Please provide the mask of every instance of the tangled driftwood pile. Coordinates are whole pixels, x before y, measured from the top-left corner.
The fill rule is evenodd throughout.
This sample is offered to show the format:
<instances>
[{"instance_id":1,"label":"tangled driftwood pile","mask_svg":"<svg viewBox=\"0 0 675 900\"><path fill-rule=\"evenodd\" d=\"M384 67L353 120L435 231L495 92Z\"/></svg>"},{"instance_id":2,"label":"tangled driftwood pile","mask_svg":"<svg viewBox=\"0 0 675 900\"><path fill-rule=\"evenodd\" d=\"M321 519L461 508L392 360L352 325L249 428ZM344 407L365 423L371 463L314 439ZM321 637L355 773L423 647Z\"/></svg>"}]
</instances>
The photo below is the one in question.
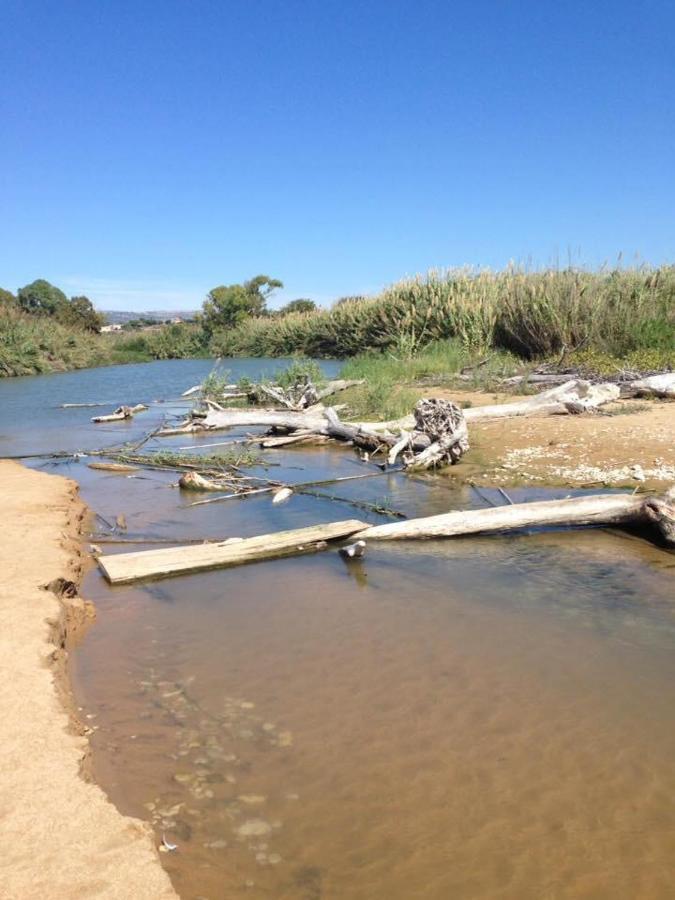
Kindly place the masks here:
<instances>
[{"instance_id":1,"label":"tangled driftwood pile","mask_svg":"<svg viewBox=\"0 0 675 900\"><path fill-rule=\"evenodd\" d=\"M619 388L613 384L594 385L584 381L571 381L535 396L526 397L513 403L462 410L451 401L436 399L420 400L412 414L395 421L363 423L342 422L336 408L325 408L319 403L302 410L270 408L224 408L216 404L210 404L207 411L194 412L180 427L161 430L158 436L169 436L186 433L222 430L234 427L267 427L273 432L273 438L251 438L267 446L279 446L301 441L334 439L376 453L387 453L387 463L393 465L400 455L404 467L428 468L455 463L468 448L467 422L475 419L514 416L535 416L580 413L619 398ZM345 389L347 382L332 382L333 390Z\"/></svg>"}]
</instances>

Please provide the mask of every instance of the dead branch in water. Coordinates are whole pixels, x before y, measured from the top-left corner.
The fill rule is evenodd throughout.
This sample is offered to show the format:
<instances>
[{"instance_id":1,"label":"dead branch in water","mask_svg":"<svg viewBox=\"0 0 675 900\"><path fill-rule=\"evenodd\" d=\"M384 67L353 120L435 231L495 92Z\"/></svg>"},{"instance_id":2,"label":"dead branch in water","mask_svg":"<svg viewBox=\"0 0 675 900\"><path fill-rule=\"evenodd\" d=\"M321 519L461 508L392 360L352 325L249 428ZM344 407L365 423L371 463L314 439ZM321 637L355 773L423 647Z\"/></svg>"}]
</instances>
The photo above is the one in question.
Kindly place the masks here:
<instances>
[{"instance_id":1,"label":"dead branch in water","mask_svg":"<svg viewBox=\"0 0 675 900\"><path fill-rule=\"evenodd\" d=\"M120 406L111 415L97 416L90 419L94 423L103 423L127 420L133 418L133 416L140 412L147 410L149 408L143 404L138 404L132 407L128 406Z\"/></svg>"}]
</instances>

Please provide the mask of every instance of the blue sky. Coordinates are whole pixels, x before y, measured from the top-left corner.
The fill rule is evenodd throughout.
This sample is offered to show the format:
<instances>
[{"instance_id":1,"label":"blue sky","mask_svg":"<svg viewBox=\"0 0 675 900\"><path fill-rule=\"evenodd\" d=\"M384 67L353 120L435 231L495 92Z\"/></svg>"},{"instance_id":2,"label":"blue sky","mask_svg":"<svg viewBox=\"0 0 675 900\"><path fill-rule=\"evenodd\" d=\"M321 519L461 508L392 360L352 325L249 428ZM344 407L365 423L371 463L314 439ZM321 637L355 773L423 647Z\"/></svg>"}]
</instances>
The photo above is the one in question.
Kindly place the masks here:
<instances>
[{"instance_id":1,"label":"blue sky","mask_svg":"<svg viewBox=\"0 0 675 900\"><path fill-rule=\"evenodd\" d=\"M278 301L306 295L324 303L342 295L371 292L402 277L432 268L466 265L500 267L512 260L531 265L616 262L673 262L675 237L675 6L670 2L604 2L385 0L222 0L0 0L0 285L13 289L37 277L45 277L72 293L86 293L104 308L196 308L209 288L264 273L281 278L286 286Z\"/></svg>"}]
</instances>

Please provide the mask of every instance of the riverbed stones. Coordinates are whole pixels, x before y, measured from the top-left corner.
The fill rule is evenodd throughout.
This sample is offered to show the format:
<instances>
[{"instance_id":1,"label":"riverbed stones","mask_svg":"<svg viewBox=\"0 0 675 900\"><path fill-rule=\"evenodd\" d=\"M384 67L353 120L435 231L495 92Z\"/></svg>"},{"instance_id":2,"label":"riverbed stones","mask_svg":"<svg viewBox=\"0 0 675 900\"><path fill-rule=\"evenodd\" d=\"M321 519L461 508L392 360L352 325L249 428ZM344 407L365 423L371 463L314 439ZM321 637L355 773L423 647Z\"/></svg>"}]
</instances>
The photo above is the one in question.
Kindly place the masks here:
<instances>
[{"instance_id":1,"label":"riverbed stones","mask_svg":"<svg viewBox=\"0 0 675 900\"><path fill-rule=\"evenodd\" d=\"M262 836L266 836L272 832L272 825L267 821L260 819L249 819L234 829L239 838Z\"/></svg>"}]
</instances>

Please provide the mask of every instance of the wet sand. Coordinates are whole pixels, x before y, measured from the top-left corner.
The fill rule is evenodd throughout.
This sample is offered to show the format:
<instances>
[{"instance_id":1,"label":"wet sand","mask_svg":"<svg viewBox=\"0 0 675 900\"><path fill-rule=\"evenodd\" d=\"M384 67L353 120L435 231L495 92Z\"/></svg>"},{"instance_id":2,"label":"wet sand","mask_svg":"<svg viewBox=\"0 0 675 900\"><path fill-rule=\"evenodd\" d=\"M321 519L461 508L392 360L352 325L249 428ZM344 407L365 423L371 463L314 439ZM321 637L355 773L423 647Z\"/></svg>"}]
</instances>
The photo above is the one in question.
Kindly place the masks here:
<instances>
[{"instance_id":1,"label":"wet sand","mask_svg":"<svg viewBox=\"0 0 675 900\"><path fill-rule=\"evenodd\" d=\"M0 547L0 662L0 719L2 726L0 758L0 896L6 900L97 898L153 900L176 897L153 845L152 830L141 821L122 816L97 786L84 780L80 770L89 747L83 730L67 708L66 660L69 643L90 615L86 604L79 598L61 599L41 586L60 578L78 583L83 568L76 537L85 512L73 481L25 469L10 461L0 461L0 521L2 532Z\"/></svg>"}]
</instances>

